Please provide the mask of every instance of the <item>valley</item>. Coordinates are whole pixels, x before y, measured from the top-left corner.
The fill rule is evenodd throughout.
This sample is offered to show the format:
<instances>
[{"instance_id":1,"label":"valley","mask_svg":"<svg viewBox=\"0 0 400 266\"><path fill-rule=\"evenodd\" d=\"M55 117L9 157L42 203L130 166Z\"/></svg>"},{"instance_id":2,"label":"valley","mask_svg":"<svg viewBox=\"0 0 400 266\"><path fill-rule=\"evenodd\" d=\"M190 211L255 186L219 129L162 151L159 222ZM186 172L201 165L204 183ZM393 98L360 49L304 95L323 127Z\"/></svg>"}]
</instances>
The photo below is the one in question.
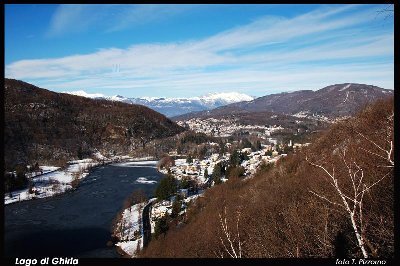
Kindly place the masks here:
<instances>
[{"instance_id":1,"label":"valley","mask_svg":"<svg viewBox=\"0 0 400 266\"><path fill-rule=\"evenodd\" d=\"M260 202L261 196L243 201L230 193L237 190L240 195L259 195L260 187L281 201L287 201L270 189L275 189L285 196L294 187L302 191L315 181L309 180L305 188L297 183L282 187L278 182L286 182L286 175L304 177L302 172L292 172L291 163L306 163L303 167L312 172L305 160L316 155L316 147L322 139L350 121L354 124L363 123L370 129L371 122L362 122L361 118L354 118L355 111L370 112L368 102L376 103L374 109L381 108L390 113L391 92L364 85L346 84L331 86L321 90L330 93L331 100L341 98L344 90L372 90L367 97L357 96L357 102L346 93L344 101L353 101L350 110L346 104L342 104L316 109L318 105L302 103L300 109L288 105L283 101L300 102L304 93L310 97L311 91L290 93L261 97L249 101L233 103L205 111L184 114L170 119L146 107L113 99L88 99L84 97L54 93L20 81L6 80L6 146L6 188L5 201L8 210L15 210L22 206L36 205L45 202L71 205L70 199L90 195L114 201L101 204L103 213L105 204L114 210L107 212L107 217L78 223L76 228L68 229L68 222L60 229L57 222L45 225L42 232L31 223L34 234L44 234L46 239L43 248L38 247L26 253L14 253L30 243L22 240L25 231L17 228L19 235L8 234L6 251L12 256L19 254L43 254L60 254L81 257L126 257L193 256L191 252L173 245L170 241L186 242L180 238L202 231L204 235L198 242L187 245L201 251L200 256L226 256L233 253L224 247L224 237L220 242L206 235L221 235L219 228L233 222L234 215L227 220L226 208L239 213L247 213L243 220L255 216L247 200L256 202L260 208L273 208ZM59 245L53 237L46 234L55 230L61 235L68 231L70 236L64 247ZM53 210L45 214L35 211L29 221L53 221ZM73 246L84 229L94 241L91 245ZM113 171L117 171L118 167L125 167L128 174L119 175L122 181L131 184L122 191L117 190L120 185ZM259 102L271 98L287 108L276 110ZM301 247L302 253L326 256L337 250L321 251ZM108 180L108 192L86 191L91 186L101 186L102 180ZM23 218L7 214L7 223L14 229ZM243 246L246 256L259 256L254 247L248 244ZM207 244L219 249L220 255L210 253L210 249L201 250L197 245ZM376 141L375 129L368 130L360 126L362 132L372 134L366 139ZM80 207L71 207L71 212L77 212L92 201L86 198ZM203 227L196 223L204 222L205 217L215 217L208 221L213 224ZM209 207L218 210L220 225L214 214L209 213ZM277 249L273 256L291 256ZM151 167L152 174L140 174L147 167ZM247 220L249 226L263 219ZM90 229L103 231L101 239L97 231L89 234ZM275 238L276 243L282 243L282 239L270 232ZM365 166L362 171L369 171L376 166ZM290 214L309 219L304 213ZM213 202L222 196L224 204ZM329 233L331 237L339 232L332 229ZM265 177L271 186L264 187ZM235 207L232 205L234 200L241 203ZM251 237L255 228L248 228ZM111 174L100 174L109 169ZM362 119L373 117L370 113ZM232 241L238 244L240 237ZM309 196L303 195L300 202ZM78 213L71 216L81 217ZM313 102L309 97L306 102ZM378 120L383 122L388 117Z\"/></svg>"},{"instance_id":2,"label":"valley","mask_svg":"<svg viewBox=\"0 0 400 266\"><path fill-rule=\"evenodd\" d=\"M4 3L4 71L2 97L3 106L2 149L4 212L2 265L36 266L50 264L64 265L197 264L250 264L271 265L304 263L308 265L371 264L400 265L396 249L396 184L395 164L397 147L395 137L396 41L394 12L399 6L393 0L382 3L271 4L267 3L178 4L174 3L62 4Z\"/></svg>"}]
</instances>

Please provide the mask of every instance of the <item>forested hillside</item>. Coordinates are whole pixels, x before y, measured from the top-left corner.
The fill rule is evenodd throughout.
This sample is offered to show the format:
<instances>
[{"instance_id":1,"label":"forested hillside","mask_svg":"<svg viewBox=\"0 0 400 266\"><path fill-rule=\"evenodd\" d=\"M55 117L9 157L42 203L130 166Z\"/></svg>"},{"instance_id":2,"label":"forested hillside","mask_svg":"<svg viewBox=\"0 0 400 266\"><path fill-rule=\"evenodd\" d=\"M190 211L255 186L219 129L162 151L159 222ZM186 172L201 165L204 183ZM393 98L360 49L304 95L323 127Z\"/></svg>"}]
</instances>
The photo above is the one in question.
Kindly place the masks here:
<instances>
[{"instance_id":1,"label":"forested hillside","mask_svg":"<svg viewBox=\"0 0 400 266\"><path fill-rule=\"evenodd\" d=\"M21 163L25 164L40 161L54 161L88 156L96 149L105 154L111 153L124 154L146 145L150 140L172 136L185 130L164 116L144 106L104 100L97 100L65 94L52 92L18 80L5 79L4 91L5 113L4 143L6 168L11 168L16 164Z\"/></svg>"},{"instance_id":2,"label":"forested hillside","mask_svg":"<svg viewBox=\"0 0 400 266\"><path fill-rule=\"evenodd\" d=\"M390 258L394 256L394 170L393 120L394 116L393 98L386 100L380 100L364 109L357 116L333 125L330 129L315 137L311 145L280 160L274 165L264 165L253 179L230 178L226 183L209 188L189 209L181 219L168 218L168 232L152 240L149 245L139 256L144 257L259 257L267 258L286 257L375 257Z\"/></svg>"}]
</instances>

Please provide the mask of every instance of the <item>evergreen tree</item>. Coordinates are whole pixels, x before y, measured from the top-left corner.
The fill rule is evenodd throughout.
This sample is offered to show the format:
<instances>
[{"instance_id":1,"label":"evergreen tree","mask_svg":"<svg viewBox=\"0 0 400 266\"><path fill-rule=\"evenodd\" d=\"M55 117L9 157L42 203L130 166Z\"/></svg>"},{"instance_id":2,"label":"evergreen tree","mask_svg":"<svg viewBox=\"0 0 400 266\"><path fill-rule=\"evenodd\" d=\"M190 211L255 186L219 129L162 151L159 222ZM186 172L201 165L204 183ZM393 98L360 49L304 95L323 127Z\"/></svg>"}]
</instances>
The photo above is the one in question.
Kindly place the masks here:
<instances>
[{"instance_id":1,"label":"evergreen tree","mask_svg":"<svg viewBox=\"0 0 400 266\"><path fill-rule=\"evenodd\" d=\"M252 144L251 150L252 148L252 151L257 151L262 149L261 143L258 139L253 146Z\"/></svg>"},{"instance_id":2,"label":"evergreen tree","mask_svg":"<svg viewBox=\"0 0 400 266\"><path fill-rule=\"evenodd\" d=\"M226 149L225 148L225 144L221 141L219 144L219 154L222 155L225 153Z\"/></svg>"},{"instance_id":3,"label":"evergreen tree","mask_svg":"<svg viewBox=\"0 0 400 266\"><path fill-rule=\"evenodd\" d=\"M16 168L16 178L12 180L13 182L13 190L18 189L25 188L28 184L28 180L26 176L27 169L26 166L22 165L17 165Z\"/></svg>"},{"instance_id":4,"label":"evergreen tree","mask_svg":"<svg viewBox=\"0 0 400 266\"><path fill-rule=\"evenodd\" d=\"M178 143L177 150L177 154L182 154L182 145L179 145Z\"/></svg>"},{"instance_id":5,"label":"evergreen tree","mask_svg":"<svg viewBox=\"0 0 400 266\"><path fill-rule=\"evenodd\" d=\"M231 154L230 159L230 164L233 165L239 165L241 163L240 156L240 152L239 154L238 150L236 150Z\"/></svg>"},{"instance_id":6,"label":"evergreen tree","mask_svg":"<svg viewBox=\"0 0 400 266\"><path fill-rule=\"evenodd\" d=\"M179 188L184 189L185 189L189 188L192 182L191 182L190 178L186 177L183 177L180 182L179 184Z\"/></svg>"},{"instance_id":7,"label":"evergreen tree","mask_svg":"<svg viewBox=\"0 0 400 266\"><path fill-rule=\"evenodd\" d=\"M167 198L175 193L177 189L177 180L171 175L167 175L166 177L161 180L157 188L156 189L155 194L158 199L163 200L167 199Z\"/></svg>"},{"instance_id":8,"label":"evergreen tree","mask_svg":"<svg viewBox=\"0 0 400 266\"><path fill-rule=\"evenodd\" d=\"M77 153L78 158L79 160L83 159L83 150L81 146L79 146Z\"/></svg>"},{"instance_id":9,"label":"evergreen tree","mask_svg":"<svg viewBox=\"0 0 400 266\"><path fill-rule=\"evenodd\" d=\"M204 174L204 178L207 179L208 179L209 175L208 172L208 168L205 168Z\"/></svg>"},{"instance_id":10,"label":"evergreen tree","mask_svg":"<svg viewBox=\"0 0 400 266\"><path fill-rule=\"evenodd\" d=\"M207 154L208 149L207 148L205 145L203 147L202 145L202 149L201 147L198 153L198 158L200 159L204 159Z\"/></svg>"},{"instance_id":11,"label":"evergreen tree","mask_svg":"<svg viewBox=\"0 0 400 266\"><path fill-rule=\"evenodd\" d=\"M221 166L219 163L215 165L213 171L212 178L215 183L215 184L219 184L223 181L221 181L222 171Z\"/></svg>"},{"instance_id":12,"label":"evergreen tree","mask_svg":"<svg viewBox=\"0 0 400 266\"><path fill-rule=\"evenodd\" d=\"M261 150L262 149L262 145L260 141L258 140L257 139L256 146L257 150Z\"/></svg>"},{"instance_id":13,"label":"evergreen tree","mask_svg":"<svg viewBox=\"0 0 400 266\"><path fill-rule=\"evenodd\" d=\"M246 151L245 153L241 153L240 156L240 163L244 161L245 160L249 160L248 154Z\"/></svg>"},{"instance_id":14,"label":"evergreen tree","mask_svg":"<svg viewBox=\"0 0 400 266\"><path fill-rule=\"evenodd\" d=\"M171 217L173 218L177 217L181 210L182 205L182 201L181 200L177 198L172 205L172 210Z\"/></svg>"},{"instance_id":15,"label":"evergreen tree","mask_svg":"<svg viewBox=\"0 0 400 266\"><path fill-rule=\"evenodd\" d=\"M13 190L14 183L15 181L15 177L13 173L5 173L4 176L5 192L9 192Z\"/></svg>"},{"instance_id":16,"label":"evergreen tree","mask_svg":"<svg viewBox=\"0 0 400 266\"><path fill-rule=\"evenodd\" d=\"M33 166L31 170L36 172L40 171L40 168L38 162L36 162L34 166Z\"/></svg>"},{"instance_id":17,"label":"evergreen tree","mask_svg":"<svg viewBox=\"0 0 400 266\"><path fill-rule=\"evenodd\" d=\"M164 237L169 228L167 220L167 217L164 216L162 217L156 221L155 226L155 231L154 235L156 239L162 234L164 234Z\"/></svg>"},{"instance_id":18,"label":"evergreen tree","mask_svg":"<svg viewBox=\"0 0 400 266\"><path fill-rule=\"evenodd\" d=\"M252 146L251 142L246 138L244 138L243 140L242 138L242 142L241 145L242 143L242 148L251 148Z\"/></svg>"}]
</instances>

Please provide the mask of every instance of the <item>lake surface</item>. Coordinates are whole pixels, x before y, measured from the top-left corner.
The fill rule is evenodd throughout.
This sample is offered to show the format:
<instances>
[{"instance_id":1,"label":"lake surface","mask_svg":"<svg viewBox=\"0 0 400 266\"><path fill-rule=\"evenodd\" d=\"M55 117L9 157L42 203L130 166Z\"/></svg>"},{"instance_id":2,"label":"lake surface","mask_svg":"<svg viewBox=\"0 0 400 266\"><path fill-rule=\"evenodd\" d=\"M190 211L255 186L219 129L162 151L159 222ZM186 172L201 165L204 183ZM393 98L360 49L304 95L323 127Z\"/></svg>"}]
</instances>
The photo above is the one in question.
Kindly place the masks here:
<instances>
[{"instance_id":1,"label":"lake surface","mask_svg":"<svg viewBox=\"0 0 400 266\"><path fill-rule=\"evenodd\" d=\"M107 247L107 242L111 237L111 224L116 215L122 208L124 200L136 189L143 189L148 197L152 196L157 184L149 182L145 184L136 181L139 178L158 181L164 176L155 169L155 162L131 162L102 166L95 169L92 173L82 180L77 190L51 198L41 199L21 202L5 206L4 218L5 226L4 230L5 244L4 257L30 257L59 256L90 257L90 258L105 257L113 258L120 257L113 247Z\"/></svg>"}]
</instances>

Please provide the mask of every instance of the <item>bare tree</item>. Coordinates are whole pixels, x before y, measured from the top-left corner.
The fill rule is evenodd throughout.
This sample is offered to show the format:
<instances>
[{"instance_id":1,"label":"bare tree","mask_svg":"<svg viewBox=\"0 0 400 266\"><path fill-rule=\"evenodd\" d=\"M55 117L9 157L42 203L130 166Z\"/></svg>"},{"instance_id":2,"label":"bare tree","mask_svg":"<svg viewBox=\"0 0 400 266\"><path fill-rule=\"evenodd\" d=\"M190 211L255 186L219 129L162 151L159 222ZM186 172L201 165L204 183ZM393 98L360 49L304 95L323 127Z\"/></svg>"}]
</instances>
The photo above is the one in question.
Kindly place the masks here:
<instances>
[{"instance_id":1,"label":"bare tree","mask_svg":"<svg viewBox=\"0 0 400 266\"><path fill-rule=\"evenodd\" d=\"M346 191L346 187L343 183L338 181L338 176L335 172L335 168L333 165L331 171L321 163L313 163L307 156L305 160L312 165L323 170L329 183L334 189L340 199L339 201L327 198L327 197L311 190L309 192L329 203L345 210L346 213L350 219L352 227L356 237L358 245L365 259L368 258L368 253L365 247L365 244L369 244L370 249L373 250L364 233L365 229L363 218L363 201L365 192L367 192L389 175L392 171L388 172L380 178L371 184L367 184L365 180L364 169L352 158L347 158L346 153L346 148L341 147L334 152L339 155L342 165L347 173L347 177L350 182L351 186L350 192ZM394 167L393 150L393 140L389 139L393 136L392 132L388 132L387 147L383 147L365 136L359 132L358 133L361 137L374 145L379 151L373 152L362 147L359 148L368 153L387 161L387 165L383 167ZM389 119L393 119L393 115Z\"/></svg>"},{"instance_id":2,"label":"bare tree","mask_svg":"<svg viewBox=\"0 0 400 266\"><path fill-rule=\"evenodd\" d=\"M238 210L237 213L236 232L231 232L228 226L227 220L226 207L224 207L224 211L223 215L219 212L220 223L222 231L222 236L219 237L224 251L228 253L231 258L242 258L242 247L243 243L240 238L239 225L239 224L241 212L242 211ZM218 255L217 253L216 255L222 258L223 256L223 252L222 252Z\"/></svg>"},{"instance_id":3,"label":"bare tree","mask_svg":"<svg viewBox=\"0 0 400 266\"><path fill-rule=\"evenodd\" d=\"M385 20L390 17L393 17L394 15L394 6L393 4L389 4L385 6L386 7L382 9L377 11L377 15L383 15L385 16L384 19Z\"/></svg>"},{"instance_id":4,"label":"bare tree","mask_svg":"<svg viewBox=\"0 0 400 266\"><path fill-rule=\"evenodd\" d=\"M368 142L372 144L376 149L377 147L377 152L372 152L371 150L360 147L363 150L368 153L386 161L389 164L382 167L386 167L393 168L394 166L394 146L393 139L394 129L393 125L394 121L394 112L392 111L391 115L388 116L384 124L385 125L384 132L385 130L384 139L384 145L379 145L377 142L373 141L360 132L356 131L359 136L360 136Z\"/></svg>"}]
</instances>

